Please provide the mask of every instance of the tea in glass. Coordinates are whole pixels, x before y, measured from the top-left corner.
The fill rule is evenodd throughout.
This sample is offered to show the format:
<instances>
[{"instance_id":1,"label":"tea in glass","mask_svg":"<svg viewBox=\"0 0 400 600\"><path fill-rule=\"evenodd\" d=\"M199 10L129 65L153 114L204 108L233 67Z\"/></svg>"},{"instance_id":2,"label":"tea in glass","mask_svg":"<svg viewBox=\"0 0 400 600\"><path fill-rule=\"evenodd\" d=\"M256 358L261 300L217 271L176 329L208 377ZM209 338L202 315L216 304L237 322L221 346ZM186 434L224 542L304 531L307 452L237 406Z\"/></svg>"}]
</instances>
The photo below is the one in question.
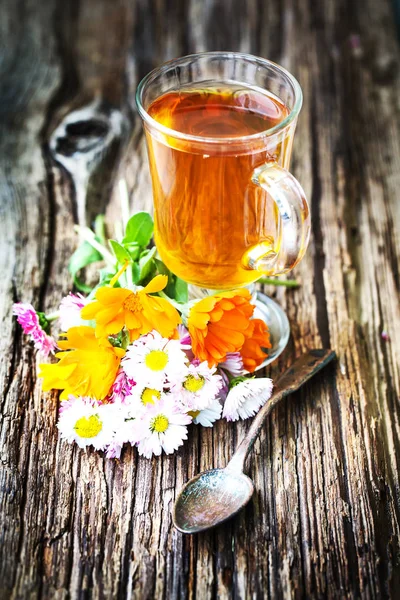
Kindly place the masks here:
<instances>
[{"instance_id":1,"label":"tea in glass","mask_svg":"<svg viewBox=\"0 0 400 600\"><path fill-rule=\"evenodd\" d=\"M258 139L249 141L245 148L231 150L227 147L203 145L196 140L167 137L159 141L148 131L147 138L154 196L155 222L155 241L162 259L173 272L188 282L207 288L226 289L245 285L259 279L260 273L248 267L246 257L252 248L260 246L267 252L273 250L275 241L279 234L279 216L277 208L264 190L252 182L252 172L267 161L265 145ZM148 114L158 123L168 128L196 138L219 139L243 138L271 129L283 121L290 112L282 101L267 92L238 84L210 83L189 86L161 95L147 108ZM286 167L289 159L289 138L278 140L276 146L267 153Z\"/></svg>"}]
</instances>

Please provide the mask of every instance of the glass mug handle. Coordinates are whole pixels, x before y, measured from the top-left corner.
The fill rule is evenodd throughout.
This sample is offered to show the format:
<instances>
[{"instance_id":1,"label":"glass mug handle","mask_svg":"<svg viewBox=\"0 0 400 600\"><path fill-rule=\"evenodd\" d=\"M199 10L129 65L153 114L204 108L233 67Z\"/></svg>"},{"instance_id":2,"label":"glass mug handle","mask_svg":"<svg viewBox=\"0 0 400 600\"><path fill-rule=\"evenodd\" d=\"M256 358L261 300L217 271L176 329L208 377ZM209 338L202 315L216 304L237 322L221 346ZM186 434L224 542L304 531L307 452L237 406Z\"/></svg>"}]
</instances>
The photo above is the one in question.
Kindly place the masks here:
<instances>
[{"instance_id":1,"label":"glass mug handle","mask_svg":"<svg viewBox=\"0 0 400 600\"><path fill-rule=\"evenodd\" d=\"M244 267L256 270L266 275L278 275L290 271L303 257L308 245L310 233L310 216L308 204L303 189L295 177L287 170L281 167L276 162L271 161L255 170L252 177L252 182L264 189L276 205L280 216L279 234L274 248L268 247L264 244L258 244L249 249L243 258Z\"/></svg>"}]
</instances>

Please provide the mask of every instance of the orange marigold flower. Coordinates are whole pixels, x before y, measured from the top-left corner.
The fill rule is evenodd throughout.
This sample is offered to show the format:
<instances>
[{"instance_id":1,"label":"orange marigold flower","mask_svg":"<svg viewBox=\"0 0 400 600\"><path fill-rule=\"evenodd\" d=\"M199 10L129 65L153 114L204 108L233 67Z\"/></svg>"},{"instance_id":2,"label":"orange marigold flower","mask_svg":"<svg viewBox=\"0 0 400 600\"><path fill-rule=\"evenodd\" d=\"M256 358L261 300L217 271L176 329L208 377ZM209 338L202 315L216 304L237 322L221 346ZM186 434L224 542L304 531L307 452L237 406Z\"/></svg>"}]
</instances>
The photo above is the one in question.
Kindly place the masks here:
<instances>
[{"instance_id":1,"label":"orange marigold flower","mask_svg":"<svg viewBox=\"0 0 400 600\"><path fill-rule=\"evenodd\" d=\"M81 311L82 318L86 320L96 319L96 337L105 337L120 332L124 326L129 330L131 342L135 340L141 335L148 333L155 328L163 337L170 338L175 335L177 325L181 322L180 315L167 299L148 295L162 290L167 284L168 279L166 275L158 275L144 288L134 293L131 289L106 287L99 288L96 293L96 301L85 306Z\"/></svg>"},{"instance_id":2,"label":"orange marigold flower","mask_svg":"<svg viewBox=\"0 0 400 600\"><path fill-rule=\"evenodd\" d=\"M94 329L87 326L71 327L65 335L66 339L57 343L60 348L67 351L57 353L56 357L60 359L57 364L41 364L39 376L43 378L43 390L59 389L64 390L60 397L64 401L70 394L77 396L86 396L101 400L106 397L115 379L121 359L125 355L125 350L112 346L108 340L96 338Z\"/></svg>"},{"instance_id":3,"label":"orange marigold flower","mask_svg":"<svg viewBox=\"0 0 400 600\"><path fill-rule=\"evenodd\" d=\"M251 329L249 337L245 341L240 351L242 357L244 368L249 372L253 372L265 359L268 355L261 348L271 348L270 336L267 325L260 319L252 319L250 322Z\"/></svg>"},{"instance_id":4,"label":"orange marigold flower","mask_svg":"<svg viewBox=\"0 0 400 600\"><path fill-rule=\"evenodd\" d=\"M226 292L222 292L205 298L196 303L190 310L188 318L188 327L192 342L193 351L196 357L202 361L206 360L210 367L215 364L224 361L227 353L239 351L252 330L251 321L250 320L255 307L250 303L251 295L246 288Z\"/></svg>"}]
</instances>

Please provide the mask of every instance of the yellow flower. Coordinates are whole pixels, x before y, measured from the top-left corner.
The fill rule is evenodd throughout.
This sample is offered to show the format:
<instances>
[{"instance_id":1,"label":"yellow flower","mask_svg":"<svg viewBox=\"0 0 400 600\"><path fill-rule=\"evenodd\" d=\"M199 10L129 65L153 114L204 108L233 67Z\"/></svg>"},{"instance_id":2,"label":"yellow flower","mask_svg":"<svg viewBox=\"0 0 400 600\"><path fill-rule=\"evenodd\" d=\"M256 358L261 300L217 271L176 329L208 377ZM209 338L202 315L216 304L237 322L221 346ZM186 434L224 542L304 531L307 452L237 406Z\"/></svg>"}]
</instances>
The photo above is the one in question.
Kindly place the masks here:
<instances>
[{"instance_id":1,"label":"yellow flower","mask_svg":"<svg viewBox=\"0 0 400 600\"><path fill-rule=\"evenodd\" d=\"M105 337L120 332L124 326L129 330L131 342L135 340L141 335L148 333L155 328L163 337L170 338L176 334L176 327L182 321L178 312L166 299L148 295L162 290L166 286L168 279L166 275L158 275L144 288L136 292L123 288L101 287L96 293L96 301L85 306L81 311L82 318L87 320L96 319L96 337Z\"/></svg>"},{"instance_id":2,"label":"yellow flower","mask_svg":"<svg viewBox=\"0 0 400 600\"><path fill-rule=\"evenodd\" d=\"M57 343L60 348L67 351L57 353L56 357L60 359L57 364L41 364L39 376L43 378L43 390L59 389L64 390L60 397L64 401L70 394L77 396L88 396L100 400L106 397L115 379L121 359L126 351L112 346L107 339L97 339L93 328L84 326L70 328L65 335L66 339Z\"/></svg>"},{"instance_id":3,"label":"yellow flower","mask_svg":"<svg viewBox=\"0 0 400 600\"><path fill-rule=\"evenodd\" d=\"M224 360L227 353L239 351L252 330L250 320L255 307L250 303L251 295L247 289L239 289L232 291L219 293L205 298L196 303L190 310L188 318L188 328L192 343L193 352L198 359L202 361L206 360L210 367Z\"/></svg>"}]
</instances>

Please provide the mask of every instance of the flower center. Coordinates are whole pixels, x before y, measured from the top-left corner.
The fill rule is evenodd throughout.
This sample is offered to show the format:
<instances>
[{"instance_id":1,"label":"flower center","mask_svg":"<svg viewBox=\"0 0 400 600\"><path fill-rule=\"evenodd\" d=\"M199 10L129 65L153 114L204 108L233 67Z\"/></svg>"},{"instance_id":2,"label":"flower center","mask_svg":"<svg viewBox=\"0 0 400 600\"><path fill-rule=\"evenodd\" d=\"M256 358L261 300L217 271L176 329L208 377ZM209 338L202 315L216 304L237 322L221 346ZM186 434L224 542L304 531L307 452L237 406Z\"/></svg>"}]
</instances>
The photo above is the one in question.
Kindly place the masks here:
<instances>
[{"instance_id":1,"label":"flower center","mask_svg":"<svg viewBox=\"0 0 400 600\"><path fill-rule=\"evenodd\" d=\"M140 300L140 296L136 293L133 293L127 297L124 301L123 304L123 308L130 311L134 313L143 311L143 306Z\"/></svg>"},{"instance_id":2,"label":"flower center","mask_svg":"<svg viewBox=\"0 0 400 600\"><path fill-rule=\"evenodd\" d=\"M150 388L144 388L144 389L141 395L141 400L144 406L145 405L150 404L154 404L154 398L159 399L160 399L161 395L160 391Z\"/></svg>"},{"instance_id":3,"label":"flower center","mask_svg":"<svg viewBox=\"0 0 400 600\"><path fill-rule=\"evenodd\" d=\"M89 417L82 417L76 421L74 428L77 435L82 438L92 438L97 436L103 427L101 420L99 419L97 415L92 415Z\"/></svg>"},{"instance_id":4,"label":"flower center","mask_svg":"<svg viewBox=\"0 0 400 600\"><path fill-rule=\"evenodd\" d=\"M203 388L205 383L205 379L203 376L199 375L197 379L194 375L189 375L185 380L183 384L183 386L187 391L192 392L194 393L199 391Z\"/></svg>"},{"instance_id":5,"label":"flower center","mask_svg":"<svg viewBox=\"0 0 400 600\"><path fill-rule=\"evenodd\" d=\"M148 368L154 371L162 371L166 366L168 362L168 354L161 350L153 350L148 353L145 358L145 363Z\"/></svg>"},{"instance_id":6,"label":"flower center","mask_svg":"<svg viewBox=\"0 0 400 600\"><path fill-rule=\"evenodd\" d=\"M200 413L199 409L198 411L194 410L195 411L189 411L187 414L193 418L194 420Z\"/></svg>"},{"instance_id":7,"label":"flower center","mask_svg":"<svg viewBox=\"0 0 400 600\"><path fill-rule=\"evenodd\" d=\"M167 417L161 414L159 414L151 421L150 426L151 431L154 432L154 431L160 433L164 432L168 429L169 423L169 421Z\"/></svg>"}]
</instances>

